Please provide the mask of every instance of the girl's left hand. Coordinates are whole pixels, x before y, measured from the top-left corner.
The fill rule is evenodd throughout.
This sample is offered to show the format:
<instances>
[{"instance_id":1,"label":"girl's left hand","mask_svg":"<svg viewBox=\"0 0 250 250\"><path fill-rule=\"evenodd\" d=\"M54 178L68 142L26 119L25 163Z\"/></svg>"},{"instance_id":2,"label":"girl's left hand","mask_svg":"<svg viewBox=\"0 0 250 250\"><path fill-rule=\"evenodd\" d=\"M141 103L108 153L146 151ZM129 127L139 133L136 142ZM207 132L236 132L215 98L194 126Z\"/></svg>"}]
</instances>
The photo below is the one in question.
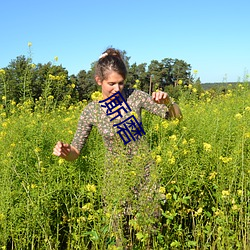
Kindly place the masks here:
<instances>
[{"instance_id":1,"label":"girl's left hand","mask_svg":"<svg viewBox=\"0 0 250 250\"><path fill-rule=\"evenodd\" d=\"M168 93L160 91L156 91L158 92L154 92L153 91L152 96L153 101L159 104L167 104L171 102L171 100L168 94Z\"/></svg>"}]
</instances>

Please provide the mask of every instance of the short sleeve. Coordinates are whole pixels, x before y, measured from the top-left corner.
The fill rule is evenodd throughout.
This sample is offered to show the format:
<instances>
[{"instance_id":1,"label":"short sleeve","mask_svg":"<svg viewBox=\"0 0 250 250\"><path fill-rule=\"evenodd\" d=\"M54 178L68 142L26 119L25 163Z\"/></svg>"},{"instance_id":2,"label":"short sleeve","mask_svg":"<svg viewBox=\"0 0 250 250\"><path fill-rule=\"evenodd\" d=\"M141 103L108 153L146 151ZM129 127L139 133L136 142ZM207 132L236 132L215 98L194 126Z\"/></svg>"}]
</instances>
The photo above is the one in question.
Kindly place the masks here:
<instances>
[{"instance_id":1,"label":"short sleeve","mask_svg":"<svg viewBox=\"0 0 250 250\"><path fill-rule=\"evenodd\" d=\"M168 119L169 117L169 111L166 105L164 104L159 104L155 103L150 95L142 91L138 90L136 90L135 95L137 100L141 102L140 103L141 107L152 113L165 119Z\"/></svg>"}]
</instances>

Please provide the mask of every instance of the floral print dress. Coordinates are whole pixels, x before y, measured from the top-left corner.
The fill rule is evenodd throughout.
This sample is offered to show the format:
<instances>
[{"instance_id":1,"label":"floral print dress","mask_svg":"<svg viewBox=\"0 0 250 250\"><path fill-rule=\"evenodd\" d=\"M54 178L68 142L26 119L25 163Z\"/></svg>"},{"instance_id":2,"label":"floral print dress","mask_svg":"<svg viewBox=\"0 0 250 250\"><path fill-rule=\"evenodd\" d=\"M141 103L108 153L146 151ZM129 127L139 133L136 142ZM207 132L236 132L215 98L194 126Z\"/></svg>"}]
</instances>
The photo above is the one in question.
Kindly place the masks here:
<instances>
[{"instance_id":1,"label":"floral print dress","mask_svg":"<svg viewBox=\"0 0 250 250\"><path fill-rule=\"evenodd\" d=\"M112 117L108 115L106 111L98 101L93 101L85 107L80 116L78 127L72 142L72 145L80 151L83 147L90 133L93 126L97 127L99 132L102 136L107 149L107 153L105 157L105 163L102 183L100 183L102 190L102 195L105 209L112 214L113 222L111 223L114 231L118 231L120 218L122 217L120 213L113 214L120 210L114 209L118 203L122 210L123 215L131 217L136 214L141 214L144 219L152 218L153 222L159 210L159 200L158 185L159 181L157 177L157 170L156 165L151 157L149 147L144 135L137 140L132 140L125 145L120 137L117 133L117 127L112 126L123 121L134 114L138 122L142 122L141 111L144 109L165 119L169 119L169 114L167 106L163 104L158 104L153 101L150 95L142 91L134 89L123 89L122 94L132 112L125 113L111 121Z\"/></svg>"},{"instance_id":2,"label":"floral print dress","mask_svg":"<svg viewBox=\"0 0 250 250\"><path fill-rule=\"evenodd\" d=\"M131 116L131 112L125 113L122 117L118 117L110 122L111 117L107 114L98 101L93 101L86 106L82 112L79 120L77 130L73 139L72 144L80 152L84 145L90 133L93 126L96 126L104 141L104 145L110 153L115 153L115 147L118 141L122 142L122 139L118 136L117 132L117 128L112 125L114 125L121 122ZM163 104L158 104L153 101L150 95L142 91L134 89L124 89L122 93L128 105L137 118L138 122L142 122L141 113L142 109L145 109L150 112L163 118L167 119L169 118L169 114L167 106ZM130 141L126 146L128 154L135 154L138 141Z\"/></svg>"}]
</instances>

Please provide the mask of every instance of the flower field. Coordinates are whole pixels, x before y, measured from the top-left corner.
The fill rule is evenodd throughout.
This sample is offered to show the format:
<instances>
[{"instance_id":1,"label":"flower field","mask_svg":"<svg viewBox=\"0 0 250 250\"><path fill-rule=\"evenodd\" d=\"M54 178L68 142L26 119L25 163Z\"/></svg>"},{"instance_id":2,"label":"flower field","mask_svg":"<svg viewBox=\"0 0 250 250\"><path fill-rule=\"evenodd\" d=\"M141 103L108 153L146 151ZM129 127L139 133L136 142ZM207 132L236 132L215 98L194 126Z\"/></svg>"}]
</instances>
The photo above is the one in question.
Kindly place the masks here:
<instances>
[{"instance_id":1,"label":"flower field","mask_svg":"<svg viewBox=\"0 0 250 250\"><path fill-rule=\"evenodd\" d=\"M150 157L155 160L155 169L152 174L153 178L160 181L158 191L163 198L161 202L160 217L157 225L144 215L138 214L130 219L128 235L122 239L130 249L249 249L250 241L250 88L248 83L231 86L224 92L216 94L210 91L204 91L199 94L193 90L180 96L178 103L183 113L183 120L167 121L144 111L142 115L146 138L151 149L151 155L137 155L133 165L128 167L122 155L115 160L112 167L115 173L120 173L110 177L108 185L103 182L104 160L105 151L102 140L94 127L79 159L74 162L67 162L52 155L53 146L59 140L71 143L80 114L87 102L81 102L76 105L61 104L57 108L53 102L53 98L48 97L45 108L38 100L35 104L28 100L21 104L10 102L7 113L3 105L0 106L0 149L1 153L0 184L0 249L122 249L117 246L116 239L118 234L122 235L122 224L112 228L114 218L121 214L119 202L126 194L129 185L134 185L134 177L139 175L144 159ZM112 209L104 209L101 194L105 185L108 191L110 199L113 204Z\"/></svg>"}]
</instances>

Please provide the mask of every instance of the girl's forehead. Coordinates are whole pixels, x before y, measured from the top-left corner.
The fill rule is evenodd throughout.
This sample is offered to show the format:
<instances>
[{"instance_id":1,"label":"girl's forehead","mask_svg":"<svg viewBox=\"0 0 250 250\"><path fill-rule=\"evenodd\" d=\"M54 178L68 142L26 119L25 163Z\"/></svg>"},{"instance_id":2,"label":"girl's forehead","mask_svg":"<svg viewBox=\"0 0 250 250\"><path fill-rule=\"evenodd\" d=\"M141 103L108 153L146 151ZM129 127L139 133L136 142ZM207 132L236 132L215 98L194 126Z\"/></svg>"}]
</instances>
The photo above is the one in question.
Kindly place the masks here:
<instances>
[{"instance_id":1,"label":"girl's forehead","mask_svg":"<svg viewBox=\"0 0 250 250\"><path fill-rule=\"evenodd\" d=\"M109 71L106 76L106 81L123 81L124 79L120 74L114 71Z\"/></svg>"}]
</instances>

